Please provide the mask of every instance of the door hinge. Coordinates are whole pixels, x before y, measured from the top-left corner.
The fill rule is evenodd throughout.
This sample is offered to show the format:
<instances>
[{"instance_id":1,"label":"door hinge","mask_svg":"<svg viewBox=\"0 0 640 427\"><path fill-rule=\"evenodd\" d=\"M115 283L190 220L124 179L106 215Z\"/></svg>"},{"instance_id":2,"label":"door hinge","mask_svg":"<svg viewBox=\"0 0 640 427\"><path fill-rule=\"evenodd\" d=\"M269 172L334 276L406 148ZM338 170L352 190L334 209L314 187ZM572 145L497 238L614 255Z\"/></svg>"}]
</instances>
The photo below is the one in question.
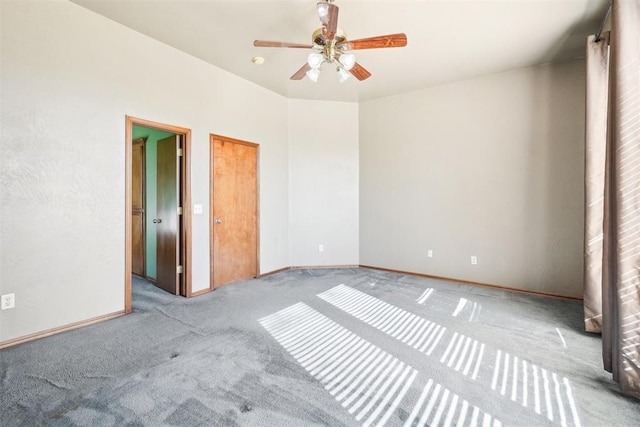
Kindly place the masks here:
<instances>
[{"instance_id":1,"label":"door hinge","mask_svg":"<svg viewBox=\"0 0 640 427\"><path fill-rule=\"evenodd\" d=\"M177 151L177 155L179 156L183 156L183 150L182 148L178 148Z\"/></svg>"},{"instance_id":2,"label":"door hinge","mask_svg":"<svg viewBox=\"0 0 640 427\"><path fill-rule=\"evenodd\" d=\"M183 267L182 265L178 265L177 268L177 274L182 274L183 272Z\"/></svg>"},{"instance_id":3,"label":"door hinge","mask_svg":"<svg viewBox=\"0 0 640 427\"><path fill-rule=\"evenodd\" d=\"M183 213L183 208L181 207L177 207L177 215L182 215Z\"/></svg>"}]
</instances>

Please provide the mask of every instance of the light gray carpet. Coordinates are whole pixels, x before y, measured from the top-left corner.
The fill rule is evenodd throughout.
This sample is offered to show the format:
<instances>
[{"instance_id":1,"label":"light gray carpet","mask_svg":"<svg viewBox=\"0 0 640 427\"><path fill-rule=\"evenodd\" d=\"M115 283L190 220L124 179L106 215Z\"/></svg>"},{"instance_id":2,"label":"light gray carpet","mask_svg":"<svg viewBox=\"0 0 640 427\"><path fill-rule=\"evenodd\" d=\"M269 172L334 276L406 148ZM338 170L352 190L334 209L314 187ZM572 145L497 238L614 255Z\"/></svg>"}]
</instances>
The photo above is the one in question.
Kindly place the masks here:
<instances>
[{"instance_id":1,"label":"light gray carpet","mask_svg":"<svg viewBox=\"0 0 640 427\"><path fill-rule=\"evenodd\" d=\"M420 425L639 425L640 402L622 396L601 365L600 338L582 332L582 308L580 303L469 286L365 269L325 269L321 270L295 270L230 285L192 300L172 296L139 279L134 279L133 314L121 318L0 351L0 425L96 426L153 425L181 426Z\"/></svg>"}]
</instances>

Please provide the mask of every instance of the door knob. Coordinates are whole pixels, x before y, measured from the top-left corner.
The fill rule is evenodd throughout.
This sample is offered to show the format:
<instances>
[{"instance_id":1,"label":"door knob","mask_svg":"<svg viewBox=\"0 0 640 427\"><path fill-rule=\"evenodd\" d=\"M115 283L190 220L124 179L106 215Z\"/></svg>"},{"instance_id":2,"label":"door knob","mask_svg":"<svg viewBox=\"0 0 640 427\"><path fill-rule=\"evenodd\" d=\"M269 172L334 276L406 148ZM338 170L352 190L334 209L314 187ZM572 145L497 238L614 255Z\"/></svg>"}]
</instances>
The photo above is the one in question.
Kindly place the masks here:
<instances>
[{"instance_id":1,"label":"door knob","mask_svg":"<svg viewBox=\"0 0 640 427\"><path fill-rule=\"evenodd\" d=\"M221 224L222 222L222 220L218 218L216 218L215 221L216 224Z\"/></svg>"},{"instance_id":2,"label":"door knob","mask_svg":"<svg viewBox=\"0 0 640 427\"><path fill-rule=\"evenodd\" d=\"M163 221L160 219L154 219L153 221L154 225L156 223L160 223Z\"/></svg>"}]
</instances>

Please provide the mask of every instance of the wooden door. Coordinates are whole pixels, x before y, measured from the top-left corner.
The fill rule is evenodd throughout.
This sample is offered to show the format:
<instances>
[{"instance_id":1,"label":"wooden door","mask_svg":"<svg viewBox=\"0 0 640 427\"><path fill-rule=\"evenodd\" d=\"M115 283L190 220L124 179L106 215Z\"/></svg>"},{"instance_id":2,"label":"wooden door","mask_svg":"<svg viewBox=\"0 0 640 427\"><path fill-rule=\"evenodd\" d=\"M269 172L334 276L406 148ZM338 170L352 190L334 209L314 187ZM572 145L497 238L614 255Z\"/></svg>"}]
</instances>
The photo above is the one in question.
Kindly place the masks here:
<instances>
[{"instance_id":1,"label":"wooden door","mask_svg":"<svg viewBox=\"0 0 640 427\"><path fill-rule=\"evenodd\" d=\"M258 263L257 256L258 228L257 229L258 192L257 177L258 145L216 136L212 136L211 145L211 153L212 181L211 185L212 215L211 227L212 237L212 278L214 287L257 276Z\"/></svg>"},{"instance_id":2,"label":"wooden door","mask_svg":"<svg viewBox=\"0 0 640 427\"><path fill-rule=\"evenodd\" d=\"M132 157L132 220L131 224L132 230L132 273L144 277L145 275L145 211L144 206L145 188L145 138L133 140Z\"/></svg>"},{"instance_id":3,"label":"wooden door","mask_svg":"<svg viewBox=\"0 0 640 427\"><path fill-rule=\"evenodd\" d=\"M180 264L180 217L177 210L180 205L180 158L177 153L180 148L180 136L174 135L157 142L157 214L154 223L156 227L157 245L156 257L157 263L156 286L176 295L180 293L180 274L177 268Z\"/></svg>"}]
</instances>

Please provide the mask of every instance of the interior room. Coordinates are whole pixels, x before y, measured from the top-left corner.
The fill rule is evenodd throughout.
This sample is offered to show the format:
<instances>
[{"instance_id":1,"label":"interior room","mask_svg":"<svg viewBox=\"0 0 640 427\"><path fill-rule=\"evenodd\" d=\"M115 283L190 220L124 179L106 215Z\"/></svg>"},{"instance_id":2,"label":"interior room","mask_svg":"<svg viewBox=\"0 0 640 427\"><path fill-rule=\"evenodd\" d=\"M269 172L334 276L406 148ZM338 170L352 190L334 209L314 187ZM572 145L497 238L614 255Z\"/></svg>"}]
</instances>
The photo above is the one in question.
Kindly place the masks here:
<instances>
[{"instance_id":1,"label":"interior room","mask_svg":"<svg viewBox=\"0 0 640 427\"><path fill-rule=\"evenodd\" d=\"M488 425L635 425L640 417L640 246L636 160L640 158L639 46L640 4L637 0L380 1L0 0L0 296L0 425Z\"/></svg>"}]
</instances>

